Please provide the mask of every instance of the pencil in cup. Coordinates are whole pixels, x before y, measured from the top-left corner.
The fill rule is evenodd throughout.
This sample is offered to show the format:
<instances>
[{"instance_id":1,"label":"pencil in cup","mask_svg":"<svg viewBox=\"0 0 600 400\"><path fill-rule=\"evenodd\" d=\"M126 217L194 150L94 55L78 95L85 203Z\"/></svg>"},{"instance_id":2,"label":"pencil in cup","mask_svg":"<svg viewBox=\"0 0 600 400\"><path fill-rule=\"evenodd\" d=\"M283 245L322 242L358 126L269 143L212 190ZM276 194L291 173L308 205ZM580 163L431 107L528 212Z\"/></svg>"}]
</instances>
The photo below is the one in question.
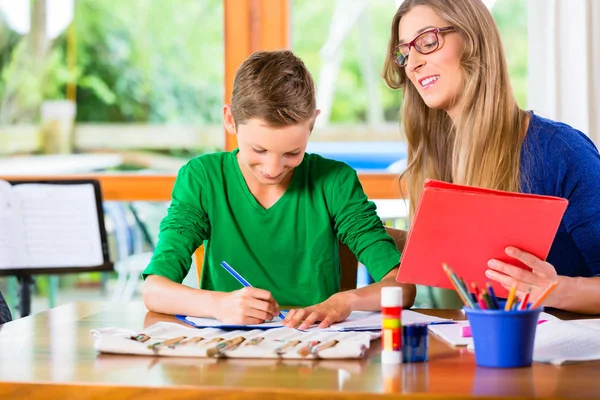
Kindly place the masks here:
<instances>
[{"instance_id":1,"label":"pencil in cup","mask_svg":"<svg viewBox=\"0 0 600 400\"><path fill-rule=\"evenodd\" d=\"M532 362L535 335L541 308L505 311L503 302L499 302L500 308L496 309L478 309L464 308L465 314L469 322L474 343L476 364L483 367L506 368L529 366Z\"/></svg>"},{"instance_id":2,"label":"pencil in cup","mask_svg":"<svg viewBox=\"0 0 600 400\"><path fill-rule=\"evenodd\" d=\"M558 285L558 281L552 281L540 294L536 300L532 302L530 308L533 309L540 307L542 303L548 296L556 287Z\"/></svg>"},{"instance_id":3,"label":"pencil in cup","mask_svg":"<svg viewBox=\"0 0 600 400\"><path fill-rule=\"evenodd\" d=\"M488 281L486 281L486 285L490 299L494 308L496 309L500 308L498 301L498 300L496 297L495 292L490 282Z\"/></svg>"},{"instance_id":4,"label":"pencil in cup","mask_svg":"<svg viewBox=\"0 0 600 400\"><path fill-rule=\"evenodd\" d=\"M518 283L519 282L515 281L512 286L509 292L509 293L504 309L506 311L510 311L512 308L513 303L515 300Z\"/></svg>"},{"instance_id":5,"label":"pencil in cup","mask_svg":"<svg viewBox=\"0 0 600 400\"><path fill-rule=\"evenodd\" d=\"M245 287L251 287L253 286L225 261L221 261L221 266L228 272L241 284ZM281 312L280 311L279 316L283 321L285 319L285 315Z\"/></svg>"},{"instance_id":6,"label":"pencil in cup","mask_svg":"<svg viewBox=\"0 0 600 400\"><path fill-rule=\"evenodd\" d=\"M451 268L447 264L443 263L443 268L445 272L448 276L450 281L454 287L465 306L472 308L477 308L476 304L473 300L467 288L463 286L459 279Z\"/></svg>"}]
</instances>

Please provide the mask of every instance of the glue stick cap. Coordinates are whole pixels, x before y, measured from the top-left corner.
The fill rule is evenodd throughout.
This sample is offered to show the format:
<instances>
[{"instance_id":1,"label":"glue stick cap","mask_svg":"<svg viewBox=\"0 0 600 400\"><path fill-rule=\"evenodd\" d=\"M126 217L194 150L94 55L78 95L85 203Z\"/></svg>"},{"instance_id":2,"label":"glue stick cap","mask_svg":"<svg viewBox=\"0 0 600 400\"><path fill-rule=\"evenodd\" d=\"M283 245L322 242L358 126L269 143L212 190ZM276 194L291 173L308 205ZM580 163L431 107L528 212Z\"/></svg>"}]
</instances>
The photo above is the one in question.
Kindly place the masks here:
<instances>
[{"instance_id":1,"label":"glue stick cap","mask_svg":"<svg viewBox=\"0 0 600 400\"><path fill-rule=\"evenodd\" d=\"M402 362L402 352L398 351L381 350L381 363L384 364L401 364Z\"/></svg>"},{"instance_id":2,"label":"glue stick cap","mask_svg":"<svg viewBox=\"0 0 600 400\"><path fill-rule=\"evenodd\" d=\"M389 286L381 288L381 307L402 307L403 305L402 288L395 286Z\"/></svg>"}]
</instances>

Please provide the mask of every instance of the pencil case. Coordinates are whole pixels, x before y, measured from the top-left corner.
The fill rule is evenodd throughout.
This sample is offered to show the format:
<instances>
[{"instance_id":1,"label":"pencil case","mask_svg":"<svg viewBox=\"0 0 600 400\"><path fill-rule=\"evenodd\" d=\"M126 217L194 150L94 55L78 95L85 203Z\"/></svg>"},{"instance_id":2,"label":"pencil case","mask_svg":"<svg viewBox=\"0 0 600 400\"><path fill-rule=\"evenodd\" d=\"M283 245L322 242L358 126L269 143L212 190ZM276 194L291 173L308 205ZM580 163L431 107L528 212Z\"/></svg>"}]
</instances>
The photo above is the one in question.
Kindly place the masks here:
<instances>
[{"instance_id":1,"label":"pencil case","mask_svg":"<svg viewBox=\"0 0 600 400\"><path fill-rule=\"evenodd\" d=\"M269 330L238 330L228 331L212 328L196 329L169 322L159 322L147 328L142 332L116 328L105 328L92 330L95 350L101 353L159 356L194 357L238 358L328 359L350 359L363 357L372 340L379 337L379 333L367 332L334 332L312 331L307 332L289 328L280 328Z\"/></svg>"}]
</instances>

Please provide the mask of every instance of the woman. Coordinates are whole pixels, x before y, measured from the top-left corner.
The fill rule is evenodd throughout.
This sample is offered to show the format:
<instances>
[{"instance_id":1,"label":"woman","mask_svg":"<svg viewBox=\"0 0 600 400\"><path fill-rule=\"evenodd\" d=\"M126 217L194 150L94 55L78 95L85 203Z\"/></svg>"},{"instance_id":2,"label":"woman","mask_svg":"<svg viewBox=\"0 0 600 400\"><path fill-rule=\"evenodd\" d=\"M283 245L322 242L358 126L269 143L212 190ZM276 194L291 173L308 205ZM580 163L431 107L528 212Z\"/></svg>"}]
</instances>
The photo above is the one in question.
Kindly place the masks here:
<instances>
[{"instance_id":1,"label":"woman","mask_svg":"<svg viewBox=\"0 0 600 400\"><path fill-rule=\"evenodd\" d=\"M486 276L509 289L517 280L519 297L530 291L533 299L553 280L558 280L558 287L545 301L545 305L581 313L600 313L600 155L591 141L583 134L567 125L548 120L519 108L513 96L500 37L490 12L480 0L404 0L393 19L388 54L384 67L384 77L389 87L403 90L404 98L401 122L408 146L408 166L403 175L406 180L412 215L418 202L424 179L430 178L461 184L510 191L557 196L569 199L569 204L559 228L546 262L528 253L512 247L506 249L507 255L524 263L533 270L528 271L498 260L489 260Z\"/></svg>"}]
</instances>

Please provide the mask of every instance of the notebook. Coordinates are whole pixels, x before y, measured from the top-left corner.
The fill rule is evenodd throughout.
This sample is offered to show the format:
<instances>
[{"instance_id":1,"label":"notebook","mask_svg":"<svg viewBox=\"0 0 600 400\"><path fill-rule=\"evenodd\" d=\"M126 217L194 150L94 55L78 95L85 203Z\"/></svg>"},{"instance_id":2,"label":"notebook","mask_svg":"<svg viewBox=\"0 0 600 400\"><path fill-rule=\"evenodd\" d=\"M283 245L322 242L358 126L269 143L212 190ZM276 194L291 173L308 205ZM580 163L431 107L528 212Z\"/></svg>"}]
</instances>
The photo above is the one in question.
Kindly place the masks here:
<instances>
[{"instance_id":1,"label":"notebook","mask_svg":"<svg viewBox=\"0 0 600 400\"><path fill-rule=\"evenodd\" d=\"M376 312L354 311L346 320L339 323L333 324L330 327L321 329L316 323L306 331L368 331L381 330L381 325L382 317L380 312ZM178 319L197 328L238 329L259 329L264 330L283 327L281 319L278 316L269 322L255 325L246 325L226 324L211 318L202 318L177 315ZM418 323L435 324L446 324L453 323L452 320L423 314L410 310L402 310L402 324L405 325Z\"/></svg>"},{"instance_id":2,"label":"notebook","mask_svg":"<svg viewBox=\"0 0 600 400\"><path fill-rule=\"evenodd\" d=\"M477 282L481 288L486 283L485 272L488 260L495 258L523 268L529 268L518 261L507 256L504 249L508 246L515 246L545 260L568 203L566 199L556 197L507 192L463 186L432 180L426 180L401 260L397 281L444 288L454 289L442 268L442 264L446 263L467 282ZM495 281L493 285L497 297L506 297L509 292Z\"/></svg>"}]
</instances>

